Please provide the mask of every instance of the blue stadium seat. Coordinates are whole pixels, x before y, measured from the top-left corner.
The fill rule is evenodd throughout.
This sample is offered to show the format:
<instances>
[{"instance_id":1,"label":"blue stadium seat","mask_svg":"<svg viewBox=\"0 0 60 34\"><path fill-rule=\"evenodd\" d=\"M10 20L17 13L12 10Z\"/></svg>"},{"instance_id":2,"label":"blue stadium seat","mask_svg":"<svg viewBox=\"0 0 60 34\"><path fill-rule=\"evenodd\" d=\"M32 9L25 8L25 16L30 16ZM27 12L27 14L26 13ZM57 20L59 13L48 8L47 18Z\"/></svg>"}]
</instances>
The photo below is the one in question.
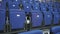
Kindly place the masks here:
<instances>
[{"instance_id":1,"label":"blue stadium seat","mask_svg":"<svg viewBox=\"0 0 60 34\"><path fill-rule=\"evenodd\" d=\"M53 2L49 2L47 3L49 7L52 7L53 6Z\"/></svg>"},{"instance_id":2,"label":"blue stadium seat","mask_svg":"<svg viewBox=\"0 0 60 34\"><path fill-rule=\"evenodd\" d=\"M54 9L54 12L58 12L58 8L54 8L56 7L52 8Z\"/></svg>"},{"instance_id":3,"label":"blue stadium seat","mask_svg":"<svg viewBox=\"0 0 60 34\"><path fill-rule=\"evenodd\" d=\"M52 33L55 34L60 32L60 26L54 26L56 27L52 27L51 30Z\"/></svg>"},{"instance_id":4,"label":"blue stadium seat","mask_svg":"<svg viewBox=\"0 0 60 34\"><path fill-rule=\"evenodd\" d=\"M40 6L45 6L47 4L43 2L39 3L42 5Z\"/></svg>"},{"instance_id":5,"label":"blue stadium seat","mask_svg":"<svg viewBox=\"0 0 60 34\"><path fill-rule=\"evenodd\" d=\"M59 7L60 6L60 2L54 2L54 5L55 7Z\"/></svg>"},{"instance_id":6,"label":"blue stadium seat","mask_svg":"<svg viewBox=\"0 0 60 34\"><path fill-rule=\"evenodd\" d=\"M26 2L27 4L27 1L25 0L21 0L21 1L24 6Z\"/></svg>"},{"instance_id":7,"label":"blue stadium seat","mask_svg":"<svg viewBox=\"0 0 60 34\"><path fill-rule=\"evenodd\" d=\"M49 11L52 13L53 17L53 22L54 24L58 24L60 19L59 18L59 13L57 9L58 8L55 8L49 7Z\"/></svg>"},{"instance_id":8,"label":"blue stadium seat","mask_svg":"<svg viewBox=\"0 0 60 34\"><path fill-rule=\"evenodd\" d=\"M52 21L52 15L50 11L46 11L42 13L44 13L44 19L45 25L51 25Z\"/></svg>"},{"instance_id":9,"label":"blue stadium seat","mask_svg":"<svg viewBox=\"0 0 60 34\"><path fill-rule=\"evenodd\" d=\"M43 17L42 13L37 10L32 10L31 15L32 13L32 18L31 16L32 20L32 27L38 27L42 25Z\"/></svg>"},{"instance_id":10,"label":"blue stadium seat","mask_svg":"<svg viewBox=\"0 0 60 34\"><path fill-rule=\"evenodd\" d=\"M25 0L29 3L32 4L33 2L33 0Z\"/></svg>"},{"instance_id":11,"label":"blue stadium seat","mask_svg":"<svg viewBox=\"0 0 60 34\"><path fill-rule=\"evenodd\" d=\"M7 12L3 9L1 10L0 11L0 30L4 30L5 23L6 19L5 21L6 15L5 13Z\"/></svg>"},{"instance_id":12,"label":"blue stadium seat","mask_svg":"<svg viewBox=\"0 0 60 34\"><path fill-rule=\"evenodd\" d=\"M54 9L53 7L48 7L48 8L51 13L55 10Z\"/></svg>"},{"instance_id":13,"label":"blue stadium seat","mask_svg":"<svg viewBox=\"0 0 60 34\"><path fill-rule=\"evenodd\" d=\"M25 20L25 16L26 18L25 14L26 13L22 11L24 10L10 10L9 14L10 16L10 24L12 29L17 29L24 28L25 24L24 26Z\"/></svg>"},{"instance_id":14,"label":"blue stadium seat","mask_svg":"<svg viewBox=\"0 0 60 34\"><path fill-rule=\"evenodd\" d=\"M40 6L42 11L46 11L47 6L48 8L47 4L42 2L41 4L40 2Z\"/></svg>"},{"instance_id":15,"label":"blue stadium seat","mask_svg":"<svg viewBox=\"0 0 60 34\"><path fill-rule=\"evenodd\" d=\"M30 12L31 10L31 5L28 3L26 3L23 5L25 12Z\"/></svg>"},{"instance_id":16,"label":"blue stadium seat","mask_svg":"<svg viewBox=\"0 0 60 34\"><path fill-rule=\"evenodd\" d=\"M39 3L35 2L37 3L33 3L32 5L32 9L35 10L39 10Z\"/></svg>"},{"instance_id":17,"label":"blue stadium seat","mask_svg":"<svg viewBox=\"0 0 60 34\"><path fill-rule=\"evenodd\" d=\"M46 11L46 7L45 6L41 6L41 8L42 12Z\"/></svg>"},{"instance_id":18,"label":"blue stadium seat","mask_svg":"<svg viewBox=\"0 0 60 34\"><path fill-rule=\"evenodd\" d=\"M0 2L0 9L6 9L6 2L3 0L1 1Z\"/></svg>"},{"instance_id":19,"label":"blue stadium seat","mask_svg":"<svg viewBox=\"0 0 60 34\"><path fill-rule=\"evenodd\" d=\"M59 24L59 19L60 21L59 16L58 12L53 12L54 16L54 24Z\"/></svg>"},{"instance_id":20,"label":"blue stadium seat","mask_svg":"<svg viewBox=\"0 0 60 34\"><path fill-rule=\"evenodd\" d=\"M41 30L34 30L26 32L22 33L18 33L21 34L43 34L43 31Z\"/></svg>"},{"instance_id":21,"label":"blue stadium seat","mask_svg":"<svg viewBox=\"0 0 60 34\"><path fill-rule=\"evenodd\" d=\"M16 2L12 3L14 2L9 2L8 4L8 8L11 9L19 9L19 4L15 3Z\"/></svg>"},{"instance_id":22,"label":"blue stadium seat","mask_svg":"<svg viewBox=\"0 0 60 34\"><path fill-rule=\"evenodd\" d=\"M7 0L8 3L11 2L15 3L20 4L21 1L19 0Z\"/></svg>"}]
</instances>

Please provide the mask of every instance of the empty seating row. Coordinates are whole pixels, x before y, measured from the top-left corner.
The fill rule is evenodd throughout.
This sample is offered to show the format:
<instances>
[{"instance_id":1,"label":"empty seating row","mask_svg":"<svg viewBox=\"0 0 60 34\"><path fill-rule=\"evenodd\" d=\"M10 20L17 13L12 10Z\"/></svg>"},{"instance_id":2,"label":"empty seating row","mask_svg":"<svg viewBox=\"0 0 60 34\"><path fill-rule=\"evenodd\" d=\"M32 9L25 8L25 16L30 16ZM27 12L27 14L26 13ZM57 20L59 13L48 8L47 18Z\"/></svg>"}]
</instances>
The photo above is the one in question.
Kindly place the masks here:
<instances>
[{"instance_id":1,"label":"empty seating row","mask_svg":"<svg viewBox=\"0 0 60 34\"><path fill-rule=\"evenodd\" d=\"M60 26L54 26L56 27L52 27L50 30L51 33L49 34L60 34ZM20 33L17 34L43 34L43 30L33 30L31 31Z\"/></svg>"},{"instance_id":2,"label":"empty seating row","mask_svg":"<svg viewBox=\"0 0 60 34\"><path fill-rule=\"evenodd\" d=\"M8 4L8 7L9 9L20 9L21 8L24 9L26 11L33 9L35 10L35 9L39 9L39 10L47 10L45 8L49 8L49 7L52 7L53 8L53 7L59 7L59 5L60 3L57 2L47 2L47 3L44 3L44 2L36 2L36 0L34 0L35 2L32 1L32 0L29 0L32 1L33 3L28 3L28 2L25 2L25 0L22 0L20 1L20 0L8 0L8 3L7 3ZM1 5L1 8L5 8L6 9L6 2L3 1L1 1L0 5ZM28 1L28 0L26 0L26 1ZM23 1L21 2L21 1ZM39 7L41 7L39 8ZM27 10L27 9L29 9ZM17 3L16 3L17 2ZM24 2L25 2L25 3ZM3 4L2 3L3 3ZM57 3L57 4L56 3ZM2 5L1 4L2 4ZM56 5L55 4L56 4ZM57 6L56 5L57 5ZM40 9L41 8L41 9Z\"/></svg>"},{"instance_id":3,"label":"empty seating row","mask_svg":"<svg viewBox=\"0 0 60 34\"><path fill-rule=\"evenodd\" d=\"M53 24L59 24L59 14L57 12L53 13L53 15L52 14L51 12L47 12L45 11L43 13L42 12L39 12L39 10L32 10L30 18L31 17L31 23L32 23L32 27L37 27L42 25L43 21L44 21L44 25L51 25L53 23ZM25 12L23 12L24 10L11 10L9 11L9 21L11 22L9 23L11 25L11 29L20 29L20 28L23 28L24 29L25 28L25 23L26 23L26 13ZM3 24L3 26L4 26L6 20L5 19L6 19L6 15L5 15L6 11L5 10L0 10L1 13L0 13L0 16L1 16L0 18L2 19L0 19L0 24L2 21L1 28L4 28L4 27L2 27L2 24ZM52 22L52 20L54 21ZM38 12L37 12L38 11ZM53 16L54 15L54 16ZM38 24L38 25L37 25Z\"/></svg>"},{"instance_id":4,"label":"empty seating row","mask_svg":"<svg viewBox=\"0 0 60 34\"><path fill-rule=\"evenodd\" d=\"M30 12L30 10L37 10L35 9L45 11L52 8L53 9L58 7L56 6L57 7L53 7L56 5L52 4L51 5L53 6L47 5L50 3L46 4L48 3L40 3L38 2L30 4L31 3L23 3L19 4L11 2L9 3L8 4L8 8L11 9L20 9L21 8L25 10L26 12ZM39 4L40 4L40 5L39 6Z\"/></svg>"},{"instance_id":5,"label":"empty seating row","mask_svg":"<svg viewBox=\"0 0 60 34\"><path fill-rule=\"evenodd\" d=\"M60 21L60 13L59 12L60 12L60 7L59 7L59 3L57 3L57 4L56 3L52 3L52 2L49 3L49 2L47 3L42 2L42 3L39 3L39 1L36 0L30 0L28 1L28 0L25 1L25 0L22 0L20 1L20 0L7 0L8 1L8 6L6 6L7 3L5 2L5 0L2 1L0 1L0 30L4 30L5 24L6 24L6 12L7 12L6 10L6 7L8 7L8 12L10 13L8 15L9 15L9 23L11 27L11 29L23 29L24 30L25 27L25 24L28 24L26 23L26 12L28 12L28 13L31 12L31 16L30 17L31 17L31 27L40 27L42 25L46 26L46 25L51 25L51 24L59 24L59 21ZM20 8L24 10L20 10ZM56 7L55 4L56 4ZM29 1L31 1L29 2ZM58 8L58 9L57 9ZM44 23L44 24L43 24Z\"/></svg>"}]
</instances>

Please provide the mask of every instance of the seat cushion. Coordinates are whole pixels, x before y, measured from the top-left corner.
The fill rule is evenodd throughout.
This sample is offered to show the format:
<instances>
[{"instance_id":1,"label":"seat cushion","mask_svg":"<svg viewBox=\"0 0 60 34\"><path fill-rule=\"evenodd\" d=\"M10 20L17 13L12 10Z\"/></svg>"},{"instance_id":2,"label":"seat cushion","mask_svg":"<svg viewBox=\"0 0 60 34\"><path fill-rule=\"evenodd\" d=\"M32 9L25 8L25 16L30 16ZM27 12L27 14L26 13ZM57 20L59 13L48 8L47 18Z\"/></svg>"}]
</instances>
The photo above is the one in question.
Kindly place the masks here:
<instances>
[{"instance_id":1,"label":"seat cushion","mask_svg":"<svg viewBox=\"0 0 60 34\"><path fill-rule=\"evenodd\" d=\"M60 32L60 26L55 26L57 27L52 27L51 30L54 34L55 33Z\"/></svg>"},{"instance_id":2,"label":"seat cushion","mask_svg":"<svg viewBox=\"0 0 60 34\"><path fill-rule=\"evenodd\" d=\"M26 32L22 33L18 33L21 34L43 34L43 31L41 30L34 30Z\"/></svg>"}]
</instances>

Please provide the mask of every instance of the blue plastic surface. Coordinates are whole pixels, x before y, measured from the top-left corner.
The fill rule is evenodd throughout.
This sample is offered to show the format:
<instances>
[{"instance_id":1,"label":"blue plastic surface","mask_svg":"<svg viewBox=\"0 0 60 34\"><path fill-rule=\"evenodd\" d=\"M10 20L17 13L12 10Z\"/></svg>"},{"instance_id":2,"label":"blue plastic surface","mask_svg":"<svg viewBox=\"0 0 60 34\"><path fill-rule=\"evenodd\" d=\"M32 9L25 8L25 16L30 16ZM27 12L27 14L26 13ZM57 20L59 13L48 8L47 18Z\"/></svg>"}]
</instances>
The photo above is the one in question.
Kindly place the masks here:
<instances>
[{"instance_id":1,"label":"blue plastic surface","mask_svg":"<svg viewBox=\"0 0 60 34\"><path fill-rule=\"evenodd\" d=\"M44 14L44 19L45 25L51 25L52 23L52 15L50 11L46 12L48 11L43 12Z\"/></svg>"},{"instance_id":2,"label":"blue plastic surface","mask_svg":"<svg viewBox=\"0 0 60 34\"><path fill-rule=\"evenodd\" d=\"M21 34L43 34L43 31L41 30L35 30L26 32L22 33L18 33Z\"/></svg>"},{"instance_id":3,"label":"blue plastic surface","mask_svg":"<svg viewBox=\"0 0 60 34\"><path fill-rule=\"evenodd\" d=\"M25 25L25 19L26 15L25 17L25 12L18 10L10 10L10 15L9 13L10 17L10 20L11 28L14 29L24 28L25 27L24 23Z\"/></svg>"},{"instance_id":4,"label":"blue plastic surface","mask_svg":"<svg viewBox=\"0 0 60 34\"><path fill-rule=\"evenodd\" d=\"M32 27L37 27L42 25L43 17L42 13L36 10L34 10L30 13L32 13Z\"/></svg>"},{"instance_id":5,"label":"blue plastic surface","mask_svg":"<svg viewBox=\"0 0 60 34\"><path fill-rule=\"evenodd\" d=\"M56 27L52 27L51 30L54 34L58 33L59 31L60 33L60 26L54 26Z\"/></svg>"},{"instance_id":6,"label":"blue plastic surface","mask_svg":"<svg viewBox=\"0 0 60 34\"><path fill-rule=\"evenodd\" d=\"M0 30L4 30L5 22L6 24L5 20L6 16L4 15L6 15L6 11L4 10L0 10Z\"/></svg>"},{"instance_id":7,"label":"blue plastic surface","mask_svg":"<svg viewBox=\"0 0 60 34\"><path fill-rule=\"evenodd\" d=\"M19 9L19 4L18 4L14 2L9 2L8 4L8 8L11 9Z\"/></svg>"}]
</instances>

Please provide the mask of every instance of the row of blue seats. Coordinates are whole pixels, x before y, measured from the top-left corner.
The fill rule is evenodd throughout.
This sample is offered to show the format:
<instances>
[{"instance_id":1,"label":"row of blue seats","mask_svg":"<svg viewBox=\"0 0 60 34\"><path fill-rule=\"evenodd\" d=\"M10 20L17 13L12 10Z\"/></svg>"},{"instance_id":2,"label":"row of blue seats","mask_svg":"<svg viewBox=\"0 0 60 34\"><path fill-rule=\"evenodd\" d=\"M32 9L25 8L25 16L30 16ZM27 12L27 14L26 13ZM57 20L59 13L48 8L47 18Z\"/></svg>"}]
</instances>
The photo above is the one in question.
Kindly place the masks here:
<instances>
[{"instance_id":1,"label":"row of blue seats","mask_svg":"<svg viewBox=\"0 0 60 34\"><path fill-rule=\"evenodd\" d=\"M56 27L52 27L50 30L51 33L49 34L60 34L60 26L54 26ZM28 32L18 33L19 34L43 34L43 30L33 30ZM47 34L46 32L45 34Z\"/></svg>"},{"instance_id":2,"label":"row of blue seats","mask_svg":"<svg viewBox=\"0 0 60 34\"><path fill-rule=\"evenodd\" d=\"M39 11L42 12L47 11L56 12L60 12L60 9L60 8L56 8L50 7L41 6L41 8L39 9L39 4L38 6L34 4L33 5L32 9L30 5L31 4L27 4L23 6L25 7L24 8L25 12L31 12L31 10L41 10ZM14 5L9 5L10 7L8 7L13 9L20 8ZM14 6L16 7L11 7L13 6ZM2 7L4 8L3 5ZM58 10L59 10L59 11L58 11Z\"/></svg>"},{"instance_id":3,"label":"row of blue seats","mask_svg":"<svg viewBox=\"0 0 60 34\"><path fill-rule=\"evenodd\" d=\"M55 27L51 27L50 31L51 33L49 34L60 34L60 26L53 26ZM43 34L43 30L34 30L32 31L20 33L17 34L38 34L36 33L41 34Z\"/></svg>"},{"instance_id":4,"label":"row of blue seats","mask_svg":"<svg viewBox=\"0 0 60 34\"><path fill-rule=\"evenodd\" d=\"M36 12L39 10L32 10L31 15L31 19L32 27L42 26L41 25L44 20L44 22L45 24L43 25L51 25L53 23L54 24L59 24L59 22L60 18L58 17L60 17L58 13L59 12L53 12L53 14L50 12L44 11L43 13L41 12ZM24 24L26 23L26 15L24 11L25 10L10 10L9 13L10 24L12 29L24 28ZM5 10L0 10L0 30L3 30L4 28L5 22L6 20L5 21L6 16L5 12L6 14ZM44 16L43 17L43 15L44 15ZM53 15L54 15L54 16L53 17ZM53 21L54 22L52 22L52 21ZM37 24L38 24L38 25L37 26Z\"/></svg>"},{"instance_id":5,"label":"row of blue seats","mask_svg":"<svg viewBox=\"0 0 60 34\"><path fill-rule=\"evenodd\" d=\"M11 9L19 9L20 8L19 5L22 4L24 9L32 9L31 6L33 6L33 9L39 9L39 5L41 8L45 8L48 7L46 8L51 7L55 7L53 6L58 7L60 6L59 4L60 4L59 2L46 2L48 3L40 2L42 3L38 2L33 2L33 0L29 0L33 3L27 3L26 0L22 0L22 2L19 0L8 0L8 4L7 2L8 6L8 8ZM4 0L0 3L1 8L6 8L6 2L4 2ZM13 1L15 2L12 2ZM28 7L30 8L27 8Z\"/></svg>"},{"instance_id":6,"label":"row of blue seats","mask_svg":"<svg viewBox=\"0 0 60 34\"><path fill-rule=\"evenodd\" d=\"M0 1L0 6L1 8L6 8L6 3L9 4L9 7L10 5L12 6L13 5L15 4L16 5L16 8L19 4L21 4L21 1L23 3L28 1L29 2L34 0L29 0L29 1L28 0L2 0ZM34 1L35 1L35 0ZM3 7L2 7L3 6Z\"/></svg>"},{"instance_id":7,"label":"row of blue seats","mask_svg":"<svg viewBox=\"0 0 60 34\"><path fill-rule=\"evenodd\" d=\"M51 25L52 24L52 19L55 20L53 21L54 24L58 24L60 19L59 16L60 17L59 12L57 12L56 8L54 10L52 10L53 9L53 7L51 7L51 4L48 3L50 5L48 6L45 3L41 3L41 11L40 11L39 7L40 8L38 4L40 3L37 3L35 4L35 3L32 4L33 5L33 8L34 10L31 11L31 7L29 3L24 3L25 2L25 0L24 1L22 0L22 3L24 7L24 10L22 10L22 11L18 10L19 7L18 5L19 3L18 2L20 2L18 1L17 3L16 2L8 2L8 8L12 10L9 10L9 16L10 16L10 24L12 28L11 29L18 29L18 28L24 28L24 23L25 23L26 19L25 17L27 16L25 15L25 11L27 11L28 12L29 11L30 12L31 11L32 14L32 17L31 17L32 19L31 20L32 20L32 27L37 27L37 26L40 26L42 23L43 19L45 23L45 25ZM0 16L2 16L0 17L1 24L0 24L1 25L0 27L2 31L4 29L4 25L5 25L5 18L7 18L5 17L6 10L5 10L6 9L6 5L5 2L2 2L2 5L0 5L0 7L2 7L0 8ZM43 18L43 14L44 14L44 18ZM48 8L49 10L46 9ZM46 8L46 6L48 7ZM58 6L59 4L57 5ZM1 8L3 8L1 9ZM16 9L14 10L14 9ZM41 13L41 12L43 12ZM42 13L44 13L42 14ZM52 16L52 15L54 15ZM15 25L15 24L17 24ZM37 24L39 24L37 25ZM14 0L15 1L15 0ZM17 0L16 1L17 1ZM19 25L19 26L18 26Z\"/></svg>"}]
</instances>

